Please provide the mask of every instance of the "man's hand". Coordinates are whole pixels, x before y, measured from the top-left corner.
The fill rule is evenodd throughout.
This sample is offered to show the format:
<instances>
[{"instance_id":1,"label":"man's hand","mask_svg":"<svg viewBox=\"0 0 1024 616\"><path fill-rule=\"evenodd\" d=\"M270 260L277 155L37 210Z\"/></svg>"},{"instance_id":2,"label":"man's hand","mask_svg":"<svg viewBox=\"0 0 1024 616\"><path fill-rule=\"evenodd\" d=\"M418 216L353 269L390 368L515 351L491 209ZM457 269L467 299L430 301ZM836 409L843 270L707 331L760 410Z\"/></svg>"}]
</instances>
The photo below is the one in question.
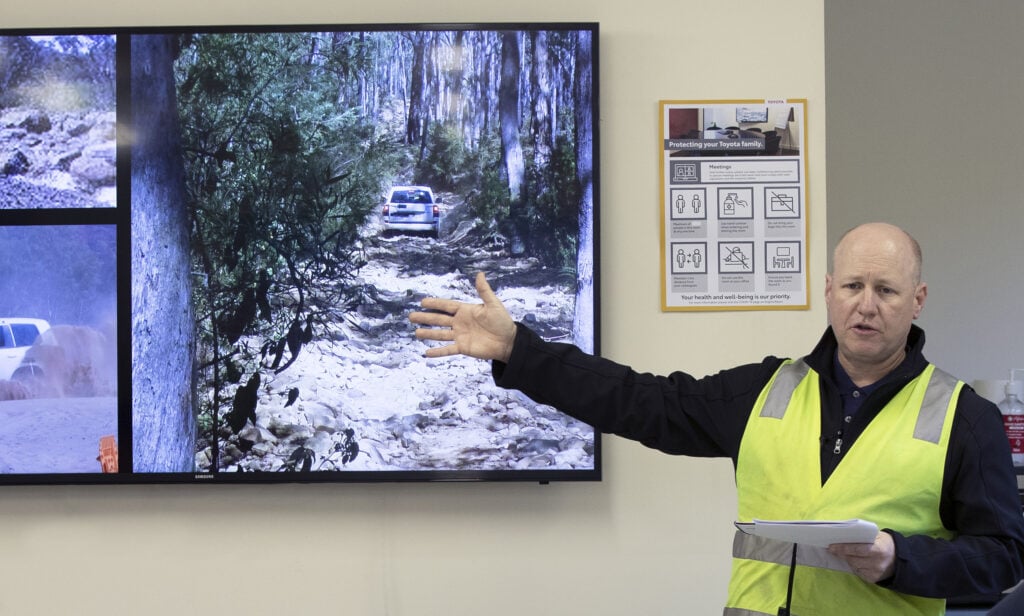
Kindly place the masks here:
<instances>
[{"instance_id":1,"label":"man's hand","mask_svg":"<svg viewBox=\"0 0 1024 616\"><path fill-rule=\"evenodd\" d=\"M416 329L415 334L418 339L452 342L452 344L431 348L426 351L426 357L440 357L461 354L480 359L507 362L510 356L516 332L516 326L506 309L488 284L483 273L478 273L476 279L476 290L483 304L470 304L448 299L424 298L420 304L427 312L411 312L409 318L412 323L429 327Z\"/></svg>"},{"instance_id":2,"label":"man's hand","mask_svg":"<svg viewBox=\"0 0 1024 616\"><path fill-rule=\"evenodd\" d=\"M895 566L895 546L892 538L887 532L879 532L872 544L855 543L835 544L829 546L828 551L833 555L843 559L849 564L854 574L870 583L874 583L887 579L893 575Z\"/></svg>"}]
</instances>

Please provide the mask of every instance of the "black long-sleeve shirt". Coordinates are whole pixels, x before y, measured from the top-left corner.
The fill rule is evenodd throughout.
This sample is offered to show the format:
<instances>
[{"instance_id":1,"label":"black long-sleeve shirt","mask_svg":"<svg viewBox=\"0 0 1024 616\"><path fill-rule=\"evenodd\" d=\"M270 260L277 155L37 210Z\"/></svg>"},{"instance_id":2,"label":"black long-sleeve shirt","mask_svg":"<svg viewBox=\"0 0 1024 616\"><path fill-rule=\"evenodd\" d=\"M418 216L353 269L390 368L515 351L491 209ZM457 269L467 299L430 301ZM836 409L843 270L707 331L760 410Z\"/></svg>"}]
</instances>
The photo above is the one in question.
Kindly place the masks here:
<instances>
[{"instance_id":1,"label":"black long-sleeve shirt","mask_svg":"<svg viewBox=\"0 0 1024 616\"><path fill-rule=\"evenodd\" d=\"M497 385L521 391L539 403L551 405L607 433L616 434L670 454L731 458L735 467L743 433L756 399L784 359L770 356L758 363L740 366L699 379L682 372L661 376L636 372L629 367L585 353L572 345L546 342L520 323L509 363L493 362L493 374ZM950 598L971 595L996 595L1024 578L1024 520L1008 443L998 408L965 385L958 398L944 472L939 514L945 526L958 534L948 541L921 535L906 536L887 528L894 539L896 552L895 574L882 584L903 593L936 598ZM859 435L891 398L929 364L923 355L924 331L913 325L908 341L906 359L870 394L849 422L845 421L838 387L832 375L837 345L832 329L827 330L813 351L803 359L820 375L822 408L821 479L824 484ZM885 491L887 483L901 481L897 468L891 477L880 477L878 489ZM843 447L834 446L840 435Z\"/></svg>"}]
</instances>

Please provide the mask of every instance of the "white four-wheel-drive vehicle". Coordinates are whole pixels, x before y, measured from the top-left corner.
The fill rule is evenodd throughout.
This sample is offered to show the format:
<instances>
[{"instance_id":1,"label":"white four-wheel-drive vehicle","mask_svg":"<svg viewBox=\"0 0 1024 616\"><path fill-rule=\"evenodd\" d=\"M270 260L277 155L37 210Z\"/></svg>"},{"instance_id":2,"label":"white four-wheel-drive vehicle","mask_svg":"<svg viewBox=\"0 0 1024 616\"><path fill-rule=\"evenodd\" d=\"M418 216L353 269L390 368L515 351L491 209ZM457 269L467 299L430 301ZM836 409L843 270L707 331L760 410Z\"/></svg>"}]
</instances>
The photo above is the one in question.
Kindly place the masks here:
<instances>
[{"instance_id":1,"label":"white four-wheel-drive vehicle","mask_svg":"<svg viewBox=\"0 0 1024 616\"><path fill-rule=\"evenodd\" d=\"M390 232L426 232L434 237L438 237L441 214L439 205L442 201L440 197L435 197L430 187L422 186L394 186L387 192L382 208L382 219L385 233Z\"/></svg>"},{"instance_id":2,"label":"white four-wheel-drive vehicle","mask_svg":"<svg viewBox=\"0 0 1024 616\"><path fill-rule=\"evenodd\" d=\"M8 318L0 317L0 380L10 380L22 366L22 362L27 351L41 334L51 328L47 320L31 318Z\"/></svg>"}]
</instances>

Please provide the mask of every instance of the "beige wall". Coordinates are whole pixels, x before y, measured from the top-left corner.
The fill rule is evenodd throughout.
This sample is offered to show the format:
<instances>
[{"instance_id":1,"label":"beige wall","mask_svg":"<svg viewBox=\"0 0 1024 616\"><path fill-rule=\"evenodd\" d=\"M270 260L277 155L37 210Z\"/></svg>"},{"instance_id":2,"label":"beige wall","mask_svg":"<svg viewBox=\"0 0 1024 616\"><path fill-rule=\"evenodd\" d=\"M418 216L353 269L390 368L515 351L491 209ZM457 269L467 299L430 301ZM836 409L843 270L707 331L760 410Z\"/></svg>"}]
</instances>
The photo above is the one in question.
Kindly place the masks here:
<instances>
[{"instance_id":1,"label":"beige wall","mask_svg":"<svg viewBox=\"0 0 1024 616\"><path fill-rule=\"evenodd\" d=\"M604 482L586 484L247 486L16 487L0 489L0 580L0 614L358 614L377 615L580 614L599 615L715 614L725 599L735 502L730 462L674 458L613 437L606 438ZM223 23L594 20L601 22L602 269L603 347L605 354L650 372L684 369L699 375L773 354L800 355L813 346L825 322L822 301L825 249L823 1L691 0L580 1L524 0L512 3L419 2L390 0L363 2L177 0L173 2L38 0L4 4L3 26L124 25ZM658 100L748 97L808 99L810 259L812 308L808 311L709 313L661 313L659 271Z\"/></svg>"}]
</instances>

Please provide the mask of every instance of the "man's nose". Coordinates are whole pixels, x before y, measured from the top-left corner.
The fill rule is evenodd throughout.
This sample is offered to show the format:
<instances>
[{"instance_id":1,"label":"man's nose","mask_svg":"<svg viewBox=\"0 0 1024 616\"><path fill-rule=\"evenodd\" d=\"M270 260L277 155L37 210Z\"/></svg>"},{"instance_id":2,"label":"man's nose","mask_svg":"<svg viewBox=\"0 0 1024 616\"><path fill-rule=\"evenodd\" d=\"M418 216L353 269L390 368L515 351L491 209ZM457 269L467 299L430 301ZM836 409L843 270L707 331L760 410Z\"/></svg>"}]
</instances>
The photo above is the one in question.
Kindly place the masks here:
<instances>
[{"instance_id":1,"label":"man's nose","mask_svg":"<svg viewBox=\"0 0 1024 616\"><path fill-rule=\"evenodd\" d=\"M864 289L858 299L857 310L862 314L874 314L877 310L877 296L871 289Z\"/></svg>"}]
</instances>

